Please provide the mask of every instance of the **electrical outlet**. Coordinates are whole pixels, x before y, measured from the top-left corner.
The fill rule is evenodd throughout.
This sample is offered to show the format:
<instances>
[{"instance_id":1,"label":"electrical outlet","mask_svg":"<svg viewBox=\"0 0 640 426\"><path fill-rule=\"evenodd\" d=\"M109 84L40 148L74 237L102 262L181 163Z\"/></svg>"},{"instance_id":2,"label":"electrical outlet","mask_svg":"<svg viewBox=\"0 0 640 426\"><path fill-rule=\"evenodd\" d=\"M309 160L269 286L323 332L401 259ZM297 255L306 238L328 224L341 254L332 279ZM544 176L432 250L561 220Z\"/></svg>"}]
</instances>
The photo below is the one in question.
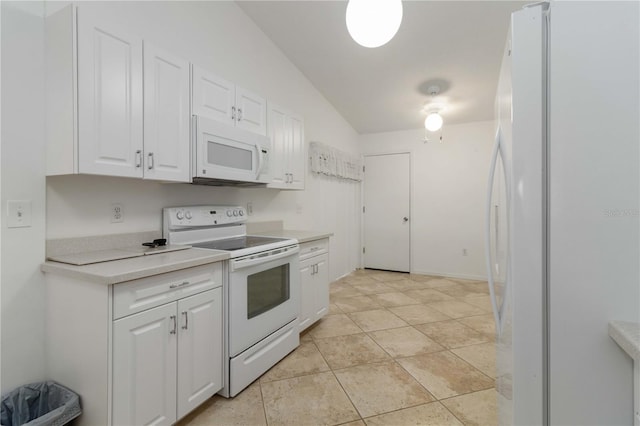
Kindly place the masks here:
<instances>
[{"instance_id":1,"label":"electrical outlet","mask_svg":"<svg viewBox=\"0 0 640 426\"><path fill-rule=\"evenodd\" d=\"M7 203L7 228L31 227L31 200L9 200Z\"/></svg>"},{"instance_id":2,"label":"electrical outlet","mask_svg":"<svg viewBox=\"0 0 640 426\"><path fill-rule=\"evenodd\" d=\"M465 248L462 249L462 254L463 256L467 256L468 254L467 249Z\"/></svg>"},{"instance_id":3,"label":"electrical outlet","mask_svg":"<svg viewBox=\"0 0 640 426\"><path fill-rule=\"evenodd\" d=\"M113 203L111 206L111 223L120 223L124 222L124 214L123 205L119 203Z\"/></svg>"},{"instance_id":4,"label":"electrical outlet","mask_svg":"<svg viewBox=\"0 0 640 426\"><path fill-rule=\"evenodd\" d=\"M298 214L302 214L303 210L303 208L301 204L297 204L296 207L296 213Z\"/></svg>"},{"instance_id":5,"label":"electrical outlet","mask_svg":"<svg viewBox=\"0 0 640 426\"><path fill-rule=\"evenodd\" d=\"M249 216L253 214L253 209L252 202L250 201L248 202L247 203L247 215L249 215Z\"/></svg>"}]
</instances>

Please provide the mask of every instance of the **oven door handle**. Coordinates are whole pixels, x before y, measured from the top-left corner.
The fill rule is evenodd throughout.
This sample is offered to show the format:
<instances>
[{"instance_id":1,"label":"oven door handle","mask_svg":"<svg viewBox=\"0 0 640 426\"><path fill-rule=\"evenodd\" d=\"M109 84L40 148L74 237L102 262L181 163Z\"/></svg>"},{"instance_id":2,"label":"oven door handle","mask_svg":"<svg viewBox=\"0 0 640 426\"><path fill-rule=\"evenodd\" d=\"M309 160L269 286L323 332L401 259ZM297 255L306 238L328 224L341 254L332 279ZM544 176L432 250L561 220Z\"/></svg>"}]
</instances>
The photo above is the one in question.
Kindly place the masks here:
<instances>
[{"instance_id":1,"label":"oven door handle","mask_svg":"<svg viewBox=\"0 0 640 426\"><path fill-rule=\"evenodd\" d=\"M270 251L266 253L252 255L238 260L231 260L230 263L231 270L234 271L279 259L290 256L299 252L299 245L294 247L287 247Z\"/></svg>"}]
</instances>

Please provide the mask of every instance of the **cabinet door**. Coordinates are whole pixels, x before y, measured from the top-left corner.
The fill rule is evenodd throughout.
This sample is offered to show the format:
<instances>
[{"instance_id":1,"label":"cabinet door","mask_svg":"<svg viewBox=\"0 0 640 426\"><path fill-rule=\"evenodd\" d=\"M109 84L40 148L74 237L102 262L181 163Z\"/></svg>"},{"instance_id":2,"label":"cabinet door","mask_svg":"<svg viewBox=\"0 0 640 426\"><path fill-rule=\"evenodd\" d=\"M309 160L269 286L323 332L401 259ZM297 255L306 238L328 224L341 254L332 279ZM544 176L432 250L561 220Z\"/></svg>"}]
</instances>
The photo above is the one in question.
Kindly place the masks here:
<instances>
[{"instance_id":1,"label":"cabinet door","mask_svg":"<svg viewBox=\"0 0 640 426\"><path fill-rule=\"evenodd\" d=\"M171 303L114 321L113 326L113 400L112 424L117 425L172 425L176 420L176 366L177 338L176 303Z\"/></svg>"},{"instance_id":2,"label":"cabinet door","mask_svg":"<svg viewBox=\"0 0 640 426\"><path fill-rule=\"evenodd\" d=\"M301 332L315 322L314 315L315 305L314 296L314 278L313 273L314 257L300 262L300 271L301 277L300 282L301 286L300 293L300 311L298 319L299 331Z\"/></svg>"},{"instance_id":3,"label":"cabinet door","mask_svg":"<svg viewBox=\"0 0 640 426\"><path fill-rule=\"evenodd\" d=\"M237 121L236 126L262 135L267 135L266 115L266 100L258 95L240 87L236 87L235 103L237 111Z\"/></svg>"},{"instance_id":4,"label":"cabinet door","mask_svg":"<svg viewBox=\"0 0 640 426\"><path fill-rule=\"evenodd\" d=\"M313 284L314 288L314 314L315 320L319 319L327 313L329 309L330 298L329 293L329 281L328 258L328 254L313 257L316 271L315 271Z\"/></svg>"},{"instance_id":5,"label":"cabinet door","mask_svg":"<svg viewBox=\"0 0 640 426\"><path fill-rule=\"evenodd\" d=\"M288 148L287 113L277 105L269 103L268 119L269 135L271 139L270 165L269 168L272 178L272 182L267 186L275 188L287 188L286 152Z\"/></svg>"},{"instance_id":6,"label":"cabinet door","mask_svg":"<svg viewBox=\"0 0 640 426\"><path fill-rule=\"evenodd\" d=\"M291 174L290 183L290 189L304 189L306 164L307 162L304 138L304 125L301 117L293 115L289 119L289 129L290 141L288 145L288 155L287 157L288 169Z\"/></svg>"},{"instance_id":7,"label":"cabinet door","mask_svg":"<svg viewBox=\"0 0 640 426\"><path fill-rule=\"evenodd\" d=\"M192 114L222 122L231 125L235 125L235 88L234 84L203 69L193 65L192 70L192 78L193 82L192 91Z\"/></svg>"},{"instance_id":8,"label":"cabinet door","mask_svg":"<svg viewBox=\"0 0 640 426\"><path fill-rule=\"evenodd\" d=\"M189 87L189 62L162 50L145 41L144 46L144 178L149 179L188 182L190 178L190 142Z\"/></svg>"},{"instance_id":9,"label":"cabinet door","mask_svg":"<svg viewBox=\"0 0 640 426\"><path fill-rule=\"evenodd\" d=\"M142 106L142 39L113 28L118 28L91 9L78 8L78 15L78 152L78 172L83 173L133 177L142 177L142 166L141 162L143 141Z\"/></svg>"},{"instance_id":10,"label":"cabinet door","mask_svg":"<svg viewBox=\"0 0 640 426\"><path fill-rule=\"evenodd\" d=\"M223 343L222 330L222 287L214 289L178 301L179 327L178 368L178 418L182 417L214 394L222 388L223 361L222 354Z\"/></svg>"}]
</instances>

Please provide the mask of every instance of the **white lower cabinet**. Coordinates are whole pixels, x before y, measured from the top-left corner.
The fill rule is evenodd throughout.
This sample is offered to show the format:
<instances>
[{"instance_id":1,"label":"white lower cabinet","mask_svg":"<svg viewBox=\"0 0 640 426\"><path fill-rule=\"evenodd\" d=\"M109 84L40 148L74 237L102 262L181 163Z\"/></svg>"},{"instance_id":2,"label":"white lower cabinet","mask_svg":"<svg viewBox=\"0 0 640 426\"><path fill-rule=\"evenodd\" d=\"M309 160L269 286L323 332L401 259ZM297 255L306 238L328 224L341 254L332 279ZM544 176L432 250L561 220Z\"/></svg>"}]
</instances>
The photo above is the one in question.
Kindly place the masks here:
<instances>
[{"instance_id":1,"label":"white lower cabinet","mask_svg":"<svg viewBox=\"0 0 640 426\"><path fill-rule=\"evenodd\" d=\"M299 317L299 331L301 332L324 316L328 312L329 306L329 283L328 260L328 238L300 244L301 298L301 309Z\"/></svg>"},{"instance_id":2,"label":"white lower cabinet","mask_svg":"<svg viewBox=\"0 0 640 426\"><path fill-rule=\"evenodd\" d=\"M51 273L46 274L48 292L47 325L47 377L72 389L81 396L83 412L76 425L171 425L223 388L223 264L218 262L111 285L98 283Z\"/></svg>"},{"instance_id":3,"label":"white lower cabinet","mask_svg":"<svg viewBox=\"0 0 640 426\"><path fill-rule=\"evenodd\" d=\"M114 321L113 334L114 371L113 380L113 423L136 425L170 425L210 397L222 388L222 289L218 288Z\"/></svg>"},{"instance_id":4,"label":"white lower cabinet","mask_svg":"<svg viewBox=\"0 0 640 426\"><path fill-rule=\"evenodd\" d=\"M175 328L176 310L175 302L136 314L114 322L113 334L114 338L113 379L113 425L171 425L176 419L176 384L177 336L171 332Z\"/></svg>"}]
</instances>

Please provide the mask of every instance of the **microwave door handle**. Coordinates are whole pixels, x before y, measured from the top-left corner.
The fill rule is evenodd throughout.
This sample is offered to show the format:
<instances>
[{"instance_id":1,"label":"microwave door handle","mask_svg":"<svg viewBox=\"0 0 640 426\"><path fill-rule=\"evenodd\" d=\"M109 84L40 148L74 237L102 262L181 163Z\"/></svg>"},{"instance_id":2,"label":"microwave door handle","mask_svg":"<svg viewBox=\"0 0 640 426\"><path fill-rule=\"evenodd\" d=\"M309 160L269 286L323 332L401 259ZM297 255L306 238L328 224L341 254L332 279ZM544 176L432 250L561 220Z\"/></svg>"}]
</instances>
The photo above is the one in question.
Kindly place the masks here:
<instances>
[{"instance_id":1,"label":"microwave door handle","mask_svg":"<svg viewBox=\"0 0 640 426\"><path fill-rule=\"evenodd\" d=\"M257 155L257 159L258 165L256 175L256 180L258 180L261 173L262 173L264 166L263 156L262 151L261 145L258 143L256 143Z\"/></svg>"}]
</instances>

